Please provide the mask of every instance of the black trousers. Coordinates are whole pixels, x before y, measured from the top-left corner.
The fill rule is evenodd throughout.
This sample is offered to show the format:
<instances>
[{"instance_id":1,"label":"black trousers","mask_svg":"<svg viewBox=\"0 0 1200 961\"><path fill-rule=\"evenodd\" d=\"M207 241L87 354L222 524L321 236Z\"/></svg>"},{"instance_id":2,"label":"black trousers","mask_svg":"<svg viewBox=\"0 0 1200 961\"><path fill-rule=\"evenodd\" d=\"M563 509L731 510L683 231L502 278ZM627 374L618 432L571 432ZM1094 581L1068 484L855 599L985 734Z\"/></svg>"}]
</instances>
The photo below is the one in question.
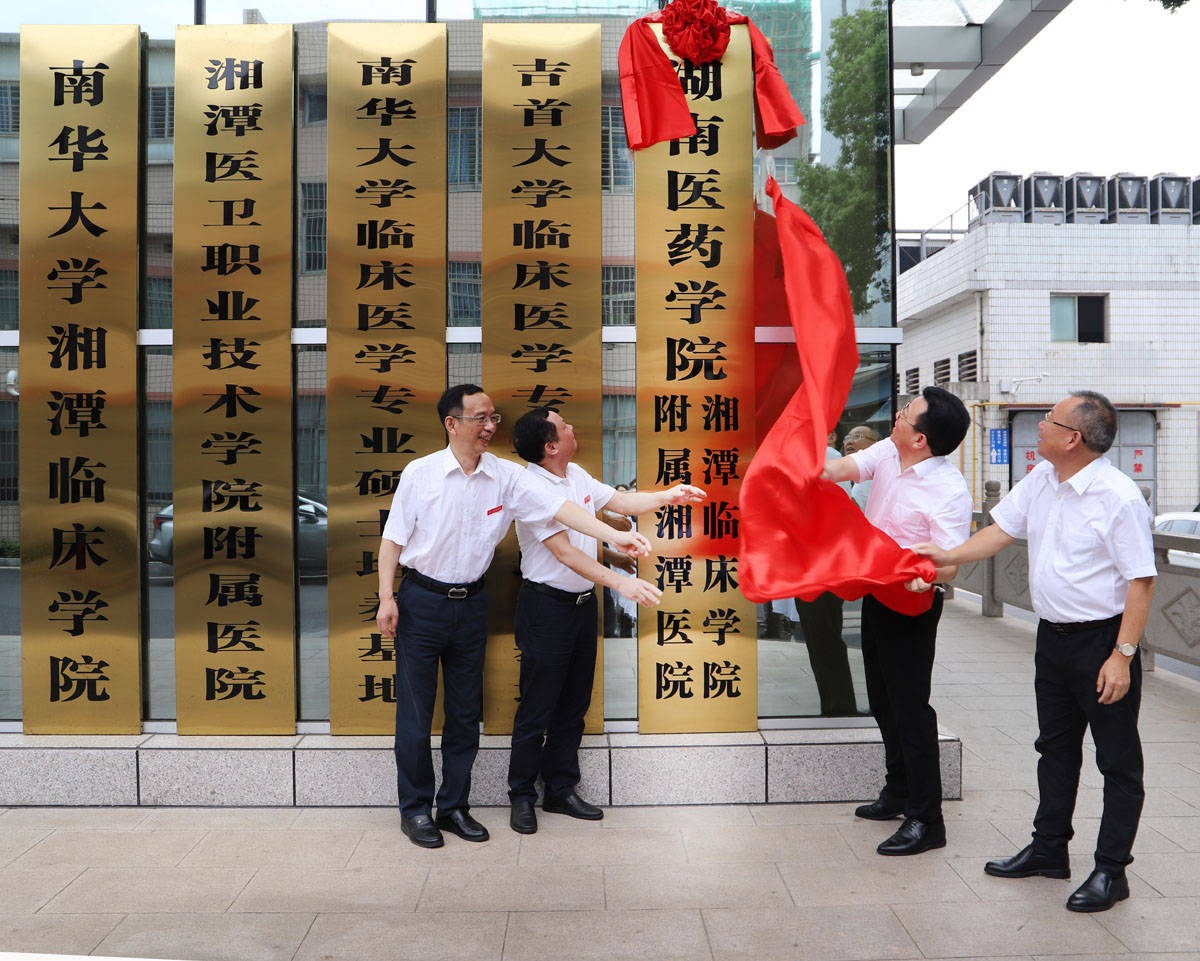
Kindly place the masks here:
<instances>
[{"instance_id":1,"label":"black trousers","mask_svg":"<svg viewBox=\"0 0 1200 961\"><path fill-rule=\"evenodd\" d=\"M444 677L445 715L442 736L442 782L435 798L439 812L468 808L472 769L478 749L488 602L486 589L465 599L451 599L404 579L398 589L398 619L395 642L396 662L396 715L395 752L399 808L404 817L430 813L435 800L431 744L431 730L440 666Z\"/></svg>"},{"instance_id":2,"label":"black trousers","mask_svg":"<svg viewBox=\"0 0 1200 961\"><path fill-rule=\"evenodd\" d=\"M893 611L870 596L864 597L862 612L862 650L870 709L881 731L885 752L886 774L882 795L904 803L904 816L927 822L940 822L942 793L937 717L929 701L937 631L943 605L943 593L936 591L929 611L914 617Z\"/></svg>"},{"instance_id":3,"label":"black trousers","mask_svg":"<svg viewBox=\"0 0 1200 961\"><path fill-rule=\"evenodd\" d=\"M536 779L541 776L546 797L555 798L571 793L580 780L578 751L584 729L584 718L590 703L597 653L597 603L594 595L582 604L523 587L518 594L515 616L515 639L521 654L519 687L520 698L514 722L508 779L510 800L537 802Z\"/></svg>"},{"instance_id":4,"label":"black trousers","mask_svg":"<svg viewBox=\"0 0 1200 961\"><path fill-rule=\"evenodd\" d=\"M842 637L843 615L843 600L831 592L825 592L809 603L796 598L796 605L811 667L819 695L822 716L831 717L857 715L857 708L846 646Z\"/></svg>"},{"instance_id":5,"label":"black trousers","mask_svg":"<svg viewBox=\"0 0 1200 961\"><path fill-rule=\"evenodd\" d=\"M1096 763L1104 779L1103 810L1095 853L1096 868L1119 875L1130 861L1144 799L1142 750L1137 728L1142 678L1140 655L1135 655L1130 665L1130 688L1121 700L1109 705L1099 704L1096 685L1100 668L1113 651L1120 622L1063 636L1042 620L1037 631L1035 663L1035 688L1039 727L1036 747L1040 755L1038 766L1039 800L1033 834L1035 845L1041 850L1064 853L1073 835L1072 821L1082 762L1084 733L1090 725L1096 750Z\"/></svg>"}]
</instances>

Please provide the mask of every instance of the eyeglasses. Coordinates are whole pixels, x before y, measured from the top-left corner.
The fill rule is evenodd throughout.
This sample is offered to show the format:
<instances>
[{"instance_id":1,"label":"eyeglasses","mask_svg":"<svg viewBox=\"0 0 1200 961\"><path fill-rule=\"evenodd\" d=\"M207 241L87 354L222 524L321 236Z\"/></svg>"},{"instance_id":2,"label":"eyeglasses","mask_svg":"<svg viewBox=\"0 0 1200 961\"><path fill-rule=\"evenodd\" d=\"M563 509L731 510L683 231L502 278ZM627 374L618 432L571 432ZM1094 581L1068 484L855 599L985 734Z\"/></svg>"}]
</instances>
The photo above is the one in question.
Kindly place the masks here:
<instances>
[{"instance_id":1,"label":"eyeglasses","mask_svg":"<svg viewBox=\"0 0 1200 961\"><path fill-rule=\"evenodd\" d=\"M1086 438L1082 430L1076 427L1073 427L1054 420L1048 414L1042 417L1043 422L1052 424L1068 430L1079 433L1082 442L1086 444Z\"/></svg>"},{"instance_id":2,"label":"eyeglasses","mask_svg":"<svg viewBox=\"0 0 1200 961\"><path fill-rule=\"evenodd\" d=\"M907 424L919 433L924 433L917 427L916 423L907 416L906 412L911 406L911 402L899 411L899 417L903 419Z\"/></svg>"},{"instance_id":3,"label":"eyeglasses","mask_svg":"<svg viewBox=\"0 0 1200 961\"><path fill-rule=\"evenodd\" d=\"M488 423L494 426L499 425L502 419L502 415L498 412L490 415L480 414L469 417L465 417L456 415L449 415L454 419L465 422L469 422L481 427Z\"/></svg>"}]
</instances>

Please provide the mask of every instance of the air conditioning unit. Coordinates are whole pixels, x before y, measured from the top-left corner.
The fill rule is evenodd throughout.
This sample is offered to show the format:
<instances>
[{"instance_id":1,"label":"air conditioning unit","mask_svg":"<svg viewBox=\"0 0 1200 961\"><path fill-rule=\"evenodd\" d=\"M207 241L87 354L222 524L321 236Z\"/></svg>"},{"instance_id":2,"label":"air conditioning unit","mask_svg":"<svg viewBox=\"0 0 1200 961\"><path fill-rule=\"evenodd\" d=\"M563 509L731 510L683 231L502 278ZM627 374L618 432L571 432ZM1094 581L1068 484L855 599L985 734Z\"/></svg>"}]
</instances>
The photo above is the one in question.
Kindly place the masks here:
<instances>
[{"instance_id":1,"label":"air conditioning unit","mask_svg":"<svg viewBox=\"0 0 1200 961\"><path fill-rule=\"evenodd\" d=\"M970 216L968 224L969 228L981 223L1023 223L1024 217L1021 206L1020 191L1021 180L1020 175L999 171L990 174L969 191Z\"/></svg>"},{"instance_id":2,"label":"air conditioning unit","mask_svg":"<svg viewBox=\"0 0 1200 961\"><path fill-rule=\"evenodd\" d=\"M1040 172L1036 172L1024 178L1022 185L1022 195L1024 219L1026 223L1040 223L1061 224L1065 222L1064 181L1063 176Z\"/></svg>"},{"instance_id":3,"label":"air conditioning unit","mask_svg":"<svg viewBox=\"0 0 1200 961\"><path fill-rule=\"evenodd\" d=\"M1173 224L1190 225L1192 221L1192 195L1193 185L1187 177L1168 173L1161 173L1150 179L1149 190L1149 209L1151 222L1158 224Z\"/></svg>"},{"instance_id":4,"label":"air conditioning unit","mask_svg":"<svg viewBox=\"0 0 1200 961\"><path fill-rule=\"evenodd\" d=\"M1108 215L1107 223L1150 223L1148 178L1127 173L1118 173L1108 178L1107 185Z\"/></svg>"},{"instance_id":5,"label":"air conditioning unit","mask_svg":"<svg viewBox=\"0 0 1200 961\"><path fill-rule=\"evenodd\" d=\"M1065 204L1066 222L1078 224L1100 224L1106 221L1108 212L1104 178L1090 173L1076 172L1065 179L1066 200Z\"/></svg>"}]
</instances>

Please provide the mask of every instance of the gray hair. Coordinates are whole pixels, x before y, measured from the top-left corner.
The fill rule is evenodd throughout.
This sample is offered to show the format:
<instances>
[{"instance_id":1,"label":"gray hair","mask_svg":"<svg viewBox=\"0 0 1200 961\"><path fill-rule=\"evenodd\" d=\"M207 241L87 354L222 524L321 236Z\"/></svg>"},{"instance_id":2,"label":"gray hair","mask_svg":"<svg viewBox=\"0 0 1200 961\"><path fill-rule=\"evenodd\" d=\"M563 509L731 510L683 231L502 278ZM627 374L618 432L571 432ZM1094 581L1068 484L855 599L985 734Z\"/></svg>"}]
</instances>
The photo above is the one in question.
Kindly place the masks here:
<instances>
[{"instance_id":1,"label":"gray hair","mask_svg":"<svg viewBox=\"0 0 1200 961\"><path fill-rule=\"evenodd\" d=\"M1097 391L1072 391L1070 395L1080 400L1076 408L1075 416L1086 447L1090 450L1103 455L1110 449L1115 438L1117 427L1117 411L1110 401Z\"/></svg>"}]
</instances>

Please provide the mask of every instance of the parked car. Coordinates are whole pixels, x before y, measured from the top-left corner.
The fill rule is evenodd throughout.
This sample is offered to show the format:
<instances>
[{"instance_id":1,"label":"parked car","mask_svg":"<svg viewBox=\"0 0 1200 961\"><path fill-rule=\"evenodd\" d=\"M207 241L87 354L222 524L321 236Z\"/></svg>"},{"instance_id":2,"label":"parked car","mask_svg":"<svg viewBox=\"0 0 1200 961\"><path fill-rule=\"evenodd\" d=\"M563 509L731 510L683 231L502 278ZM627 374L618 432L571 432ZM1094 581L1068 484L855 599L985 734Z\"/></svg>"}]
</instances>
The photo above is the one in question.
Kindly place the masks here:
<instances>
[{"instance_id":1,"label":"parked car","mask_svg":"<svg viewBox=\"0 0 1200 961\"><path fill-rule=\"evenodd\" d=\"M326 575L327 571L327 506L302 495L297 495L297 551L300 576ZM148 545L149 559L169 565L173 564L173 504L168 504L154 515L153 522L153 532Z\"/></svg>"},{"instance_id":2,"label":"parked car","mask_svg":"<svg viewBox=\"0 0 1200 961\"><path fill-rule=\"evenodd\" d=\"M1170 550L1167 552L1168 562L1175 565L1196 569L1200 569L1200 512L1180 512L1178 513L1164 513L1155 518L1154 531L1176 535L1192 537L1197 538L1197 551Z\"/></svg>"}]
</instances>

